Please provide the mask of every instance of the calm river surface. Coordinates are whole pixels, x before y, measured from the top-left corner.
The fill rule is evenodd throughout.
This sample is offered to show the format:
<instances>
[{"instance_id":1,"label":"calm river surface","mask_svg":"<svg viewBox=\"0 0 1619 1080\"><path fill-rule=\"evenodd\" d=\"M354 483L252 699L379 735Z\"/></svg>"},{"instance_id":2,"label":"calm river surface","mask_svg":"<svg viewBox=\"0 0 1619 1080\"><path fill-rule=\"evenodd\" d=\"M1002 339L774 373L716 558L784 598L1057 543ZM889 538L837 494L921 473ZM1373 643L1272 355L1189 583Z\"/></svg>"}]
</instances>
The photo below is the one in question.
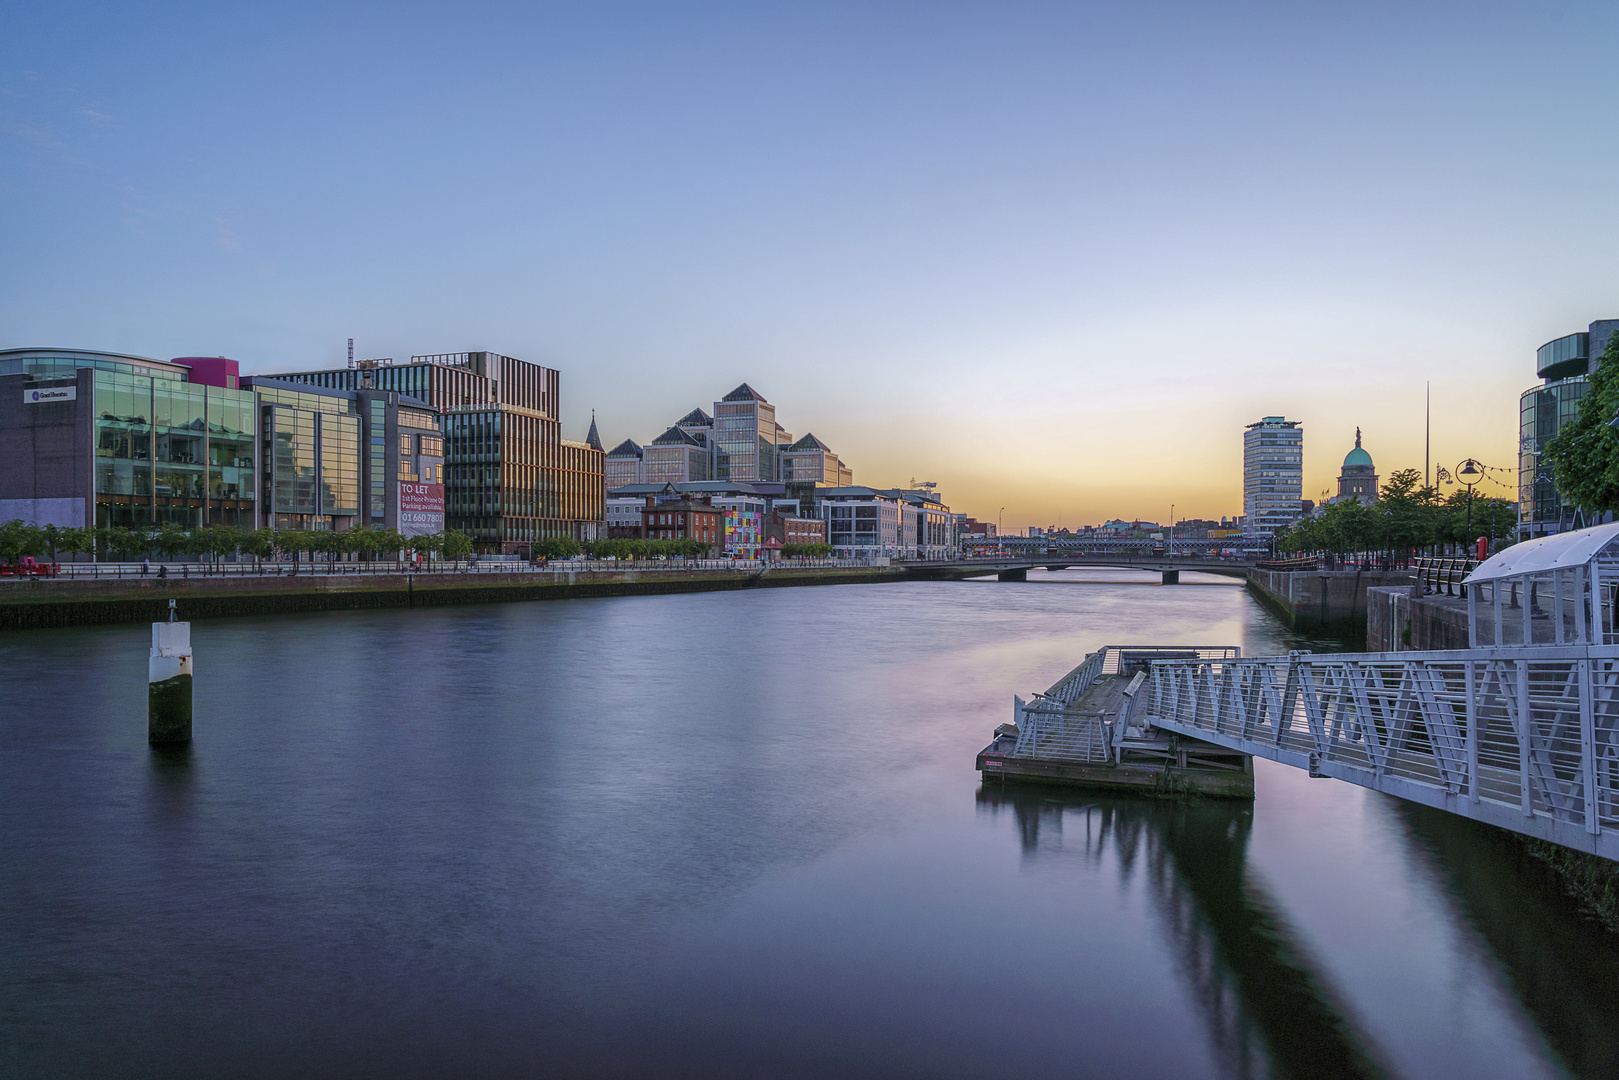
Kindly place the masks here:
<instances>
[{"instance_id":1,"label":"calm river surface","mask_svg":"<svg viewBox=\"0 0 1619 1080\"><path fill-rule=\"evenodd\" d=\"M1261 761L1254 804L1173 803L981 789L972 761L1017 694L1043 689L1100 644L1241 644L1249 655L1300 647L1239 588L1214 578L1166 588L1128 572L1033 573L1029 581L831 587L195 623L197 743L180 761L156 758L145 744L146 625L0 636L0 1068L2 1076L1467 1077L1619 1075L1619 953L1510 842L1457 820Z\"/></svg>"}]
</instances>

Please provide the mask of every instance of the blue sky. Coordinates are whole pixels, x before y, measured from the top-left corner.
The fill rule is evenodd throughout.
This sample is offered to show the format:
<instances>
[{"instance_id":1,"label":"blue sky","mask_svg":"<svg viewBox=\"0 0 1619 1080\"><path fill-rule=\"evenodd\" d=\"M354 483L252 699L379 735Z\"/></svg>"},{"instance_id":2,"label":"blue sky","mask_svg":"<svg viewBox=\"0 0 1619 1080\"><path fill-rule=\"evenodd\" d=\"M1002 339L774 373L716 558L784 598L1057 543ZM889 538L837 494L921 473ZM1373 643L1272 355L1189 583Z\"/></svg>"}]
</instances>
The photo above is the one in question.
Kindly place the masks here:
<instances>
[{"instance_id":1,"label":"blue sky","mask_svg":"<svg viewBox=\"0 0 1619 1080\"><path fill-rule=\"evenodd\" d=\"M873 485L933 478L956 509L1024 525L1239 511L1241 425L1271 413L1305 422L1307 498L1329 485L1358 424L1382 471L1422 463L1422 386L1435 387L1434 459L1513 464L1517 395L1533 382L1533 348L1619 311L1619 199L1615 199L1619 7L1609 4L765 4L387 5L4 5L0 41L0 346L48 344L160 355L225 354L259 370L340 363L350 335L364 357L490 348L561 369L565 432L579 438L595 408L605 439L647 438L746 379L772 400L789 431L817 433Z\"/></svg>"}]
</instances>

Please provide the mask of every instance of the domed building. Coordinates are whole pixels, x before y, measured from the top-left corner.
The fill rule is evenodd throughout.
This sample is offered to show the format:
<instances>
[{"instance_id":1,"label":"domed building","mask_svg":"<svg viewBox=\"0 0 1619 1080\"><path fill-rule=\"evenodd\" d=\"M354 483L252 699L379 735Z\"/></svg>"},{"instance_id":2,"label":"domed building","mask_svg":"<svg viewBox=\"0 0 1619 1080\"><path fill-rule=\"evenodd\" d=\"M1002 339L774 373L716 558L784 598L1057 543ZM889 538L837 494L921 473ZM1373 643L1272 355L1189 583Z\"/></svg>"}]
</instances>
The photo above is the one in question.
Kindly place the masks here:
<instances>
[{"instance_id":1,"label":"domed building","mask_svg":"<svg viewBox=\"0 0 1619 1080\"><path fill-rule=\"evenodd\" d=\"M1357 427L1354 448L1346 455L1338 482L1338 492L1333 502L1343 501L1352 496L1357 497L1363 505L1371 505L1377 501L1379 479L1371 456L1361 445L1361 430Z\"/></svg>"}]
</instances>

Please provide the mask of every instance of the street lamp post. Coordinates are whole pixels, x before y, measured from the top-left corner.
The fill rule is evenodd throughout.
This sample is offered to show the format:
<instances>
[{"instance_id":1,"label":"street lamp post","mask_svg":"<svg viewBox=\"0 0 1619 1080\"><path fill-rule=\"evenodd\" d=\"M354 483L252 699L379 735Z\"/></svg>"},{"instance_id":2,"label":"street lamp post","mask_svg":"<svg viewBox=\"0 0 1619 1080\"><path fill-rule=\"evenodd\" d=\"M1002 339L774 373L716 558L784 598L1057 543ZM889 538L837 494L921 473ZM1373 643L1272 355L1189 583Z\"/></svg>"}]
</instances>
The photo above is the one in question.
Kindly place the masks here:
<instances>
[{"instance_id":1,"label":"street lamp post","mask_svg":"<svg viewBox=\"0 0 1619 1080\"><path fill-rule=\"evenodd\" d=\"M1484 470L1480 463L1469 457L1458 465L1454 475L1458 481L1466 486L1468 494L1467 501L1466 535L1469 546L1477 541L1472 537L1471 518L1474 486L1484 478Z\"/></svg>"},{"instance_id":2,"label":"street lamp post","mask_svg":"<svg viewBox=\"0 0 1619 1080\"><path fill-rule=\"evenodd\" d=\"M1004 506L998 511L997 528L997 547L998 551L1004 554L1005 548L1004 549L1003 520L1005 507Z\"/></svg>"}]
</instances>

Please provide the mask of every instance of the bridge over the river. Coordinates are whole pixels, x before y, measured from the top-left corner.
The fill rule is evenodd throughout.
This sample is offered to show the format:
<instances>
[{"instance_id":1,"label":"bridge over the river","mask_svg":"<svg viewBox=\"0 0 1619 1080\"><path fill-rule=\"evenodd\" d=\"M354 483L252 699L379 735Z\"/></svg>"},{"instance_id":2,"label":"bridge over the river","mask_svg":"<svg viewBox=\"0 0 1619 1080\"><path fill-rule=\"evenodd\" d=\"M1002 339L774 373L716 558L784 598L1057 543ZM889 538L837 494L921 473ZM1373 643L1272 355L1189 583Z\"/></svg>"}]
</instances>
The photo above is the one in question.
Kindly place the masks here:
<instances>
[{"instance_id":1,"label":"bridge over the river","mask_svg":"<svg viewBox=\"0 0 1619 1080\"><path fill-rule=\"evenodd\" d=\"M1151 550L1131 549L1107 551L1073 548L1066 550L1008 552L1002 555L946 561L916 561L903 564L908 571L919 577L961 579L994 574L1000 581L1026 581L1028 570L1042 567L1051 570L1092 567L1139 570L1160 573L1163 584L1176 584L1182 571L1193 571L1246 579L1256 562L1237 558L1223 558L1208 554L1154 554Z\"/></svg>"}]
</instances>

